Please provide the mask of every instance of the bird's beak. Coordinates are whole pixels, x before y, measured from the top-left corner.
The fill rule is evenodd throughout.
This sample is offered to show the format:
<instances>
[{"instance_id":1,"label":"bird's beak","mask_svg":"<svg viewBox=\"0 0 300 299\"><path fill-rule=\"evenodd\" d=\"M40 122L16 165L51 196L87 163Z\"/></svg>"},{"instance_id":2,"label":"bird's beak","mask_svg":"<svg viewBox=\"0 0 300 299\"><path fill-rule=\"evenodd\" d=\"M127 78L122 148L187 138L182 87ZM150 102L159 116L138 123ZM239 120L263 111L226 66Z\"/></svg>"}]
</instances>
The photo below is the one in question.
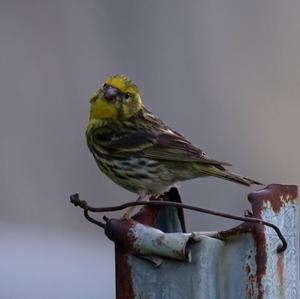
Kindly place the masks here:
<instances>
[{"instance_id":1,"label":"bird's beak","mask_svg":"<svg viewBox=\"0 0 300 299\"><path fill-rule=\"evenodd\" d=\"M118 94L118 90L115 88L110 86L110 87L107 88L104 93L104 97L108 100L111 101L115 99L116 99L116 97Z\"/></svg>"}]
</instances>

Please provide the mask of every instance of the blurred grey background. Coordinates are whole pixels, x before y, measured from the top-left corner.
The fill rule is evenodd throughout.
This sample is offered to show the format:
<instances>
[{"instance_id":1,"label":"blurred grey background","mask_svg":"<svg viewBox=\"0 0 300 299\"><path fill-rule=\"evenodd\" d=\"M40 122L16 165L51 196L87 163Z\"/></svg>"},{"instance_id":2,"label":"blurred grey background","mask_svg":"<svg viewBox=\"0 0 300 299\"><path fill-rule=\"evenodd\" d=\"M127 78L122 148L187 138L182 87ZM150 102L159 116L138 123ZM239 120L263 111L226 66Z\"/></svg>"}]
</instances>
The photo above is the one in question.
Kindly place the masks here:
<instances>
[{"instance_id":1,"label":"blurred grey background","mask_svg":"<svg viewBox=\"0 0 300 299\"><path fill-rule=\"evenodd\" d=\"M0 3L0 91L1 95L0 124L1 143L0 152L0 184L1 196L0 219L0 299L53 299L68 298L77 299L114 298L114 247L101 230L84 219L81 210L74 208L69 202L69 194L77 192L91 204L101 206L122 203L137 197L117 186L101 174L86 146L84 134L89 112L89 97L108 75L116 73L127 74L139 85L145 104L171 126L202 147L214 158L234 163L234 170L267 183L282 183L299 184L300 70L300 30L300 1L259 0L149 1L81 1L77 0L27 1L2 1ZM252 189L211 178L206 178L183 183L180 189L184 202L213 209L240 214L249 207L246 197ZM187 212L187 221L189 230L212 230L228 228L239 223L206 215Z\"/></svg>"}]
</instances>

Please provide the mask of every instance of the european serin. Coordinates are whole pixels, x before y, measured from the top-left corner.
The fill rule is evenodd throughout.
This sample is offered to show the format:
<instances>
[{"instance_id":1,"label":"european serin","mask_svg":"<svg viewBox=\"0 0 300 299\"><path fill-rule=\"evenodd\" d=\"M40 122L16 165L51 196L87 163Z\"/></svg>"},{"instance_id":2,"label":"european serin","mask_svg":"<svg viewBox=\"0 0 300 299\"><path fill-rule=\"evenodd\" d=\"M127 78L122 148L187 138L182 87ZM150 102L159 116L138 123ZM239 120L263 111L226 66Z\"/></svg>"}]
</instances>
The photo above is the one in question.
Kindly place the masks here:
<instances>
[{"instance_id":1,"label":"european serin","mask_svg":"<svg viewBox=\"0 0 300 299\"><path fill-rule=\"evenodd\" d=\"M137 86L124 75L115 75L108 78L103 87L96 91L90 101L91 105L89 123L86 131L87 143L101 171L116 183L126 189L138 194L138 201L147 195L159 194L177 182L205 176L214 176L248 186L252 184L261 184L255 180L230 172L224 167L231 164L209 158L204 151L195 146L182 135L170 128L144 106Z\"/></svg>"}]
</instances>

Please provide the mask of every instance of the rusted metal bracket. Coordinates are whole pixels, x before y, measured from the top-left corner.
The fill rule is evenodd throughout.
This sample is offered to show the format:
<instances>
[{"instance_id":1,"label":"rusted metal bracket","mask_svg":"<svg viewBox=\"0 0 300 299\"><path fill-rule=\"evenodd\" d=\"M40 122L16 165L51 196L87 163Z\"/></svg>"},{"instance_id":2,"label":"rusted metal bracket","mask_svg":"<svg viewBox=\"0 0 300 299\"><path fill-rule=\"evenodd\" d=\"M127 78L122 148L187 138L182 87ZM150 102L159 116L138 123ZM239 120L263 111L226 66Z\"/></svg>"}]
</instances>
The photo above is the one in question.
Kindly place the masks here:
<instances>
[{"instance_id":1,"label":"rusted metal bracket","mask_svg":"<svg viewBox=\"0 0 300 299\"><path fill-rule=\"evenodd\" d=\"M248 197L253 210L245 217L218 212L178 203L179 194L175 188L169 191L167 201L131 202L113 207L97 208L91 207L77 195L71 196L71 202L83 208L85 217L90 221L103 228L107 236L115 242L116 266L116 299L167 299L171 298L178 299L208 298L217 299L246 298L269 299L295 299L299 298L299 225L297 187L284 185L272 185L251 194ZM223 217L244 221L241 225L226 231L206 233L185 233L182 209L188 209ZM130 219L109 219L104 216L104 223L89 216L89 212L107 212L119 210L138 205L143 206L139 212ZM278 236L281 241L278 245Z\"/></svg>"},{"instance_id":2,"label":"rusted metal bracket","mask_svg":"<svg viewBox=\"0 0 300 299\"><path fill-rule=\"evenodd\" d=\"M96 208L88 205L87 202L79 199L79 194L70 195L70 201L76 206L81 207L84 211L84 215L87 220L103 228L110 239L115 242L120 241L117 237L121 232L123 227L130 227L130 231L135 226L139 225L139 223L126 219L108 219L106 216L104 219L106 223L101 222L91 217L88 212L100 213L107 212L118 211L134 206L143 206L166 207L174 207L180 209L186 209L221 217L235 220L264 225L272 228L276 233L282 244L277 247L277 252L283 252L287 247L287 242L280 230L277 226L272 223L263 220L259 218L256 218L250 213L244 217L227 213L216 211L180 203L177 198L180 197L177 189L173 187L170 191L161 196L162 201L135 201L116 206ZM173 199L172 201L166 201L164 198Z\"/></svg>"}]
</instances>

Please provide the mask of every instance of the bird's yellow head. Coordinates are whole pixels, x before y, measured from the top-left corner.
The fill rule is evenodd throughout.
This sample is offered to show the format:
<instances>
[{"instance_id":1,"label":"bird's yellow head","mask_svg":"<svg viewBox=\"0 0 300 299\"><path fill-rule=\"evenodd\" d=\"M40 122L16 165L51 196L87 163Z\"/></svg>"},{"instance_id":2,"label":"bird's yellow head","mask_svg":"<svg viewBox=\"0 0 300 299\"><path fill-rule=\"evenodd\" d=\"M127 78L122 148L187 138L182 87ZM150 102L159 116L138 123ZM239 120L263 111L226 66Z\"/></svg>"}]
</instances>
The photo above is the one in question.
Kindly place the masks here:
<instances>
[{"instance_id":1,"label":"bird's yellow head","mask_svg":"<svg viewBox=\"0 0 300 299\"><path fill-rule=\"evenodd\" d=\"M93 95L90 101L91 105L90 115L90 119L109 120L124 120L128 119L139 111L142 107L142 102L138 87L130 79L123 75L113 75L107 79L103 86Z\"/></svg>"}]
</instances>

